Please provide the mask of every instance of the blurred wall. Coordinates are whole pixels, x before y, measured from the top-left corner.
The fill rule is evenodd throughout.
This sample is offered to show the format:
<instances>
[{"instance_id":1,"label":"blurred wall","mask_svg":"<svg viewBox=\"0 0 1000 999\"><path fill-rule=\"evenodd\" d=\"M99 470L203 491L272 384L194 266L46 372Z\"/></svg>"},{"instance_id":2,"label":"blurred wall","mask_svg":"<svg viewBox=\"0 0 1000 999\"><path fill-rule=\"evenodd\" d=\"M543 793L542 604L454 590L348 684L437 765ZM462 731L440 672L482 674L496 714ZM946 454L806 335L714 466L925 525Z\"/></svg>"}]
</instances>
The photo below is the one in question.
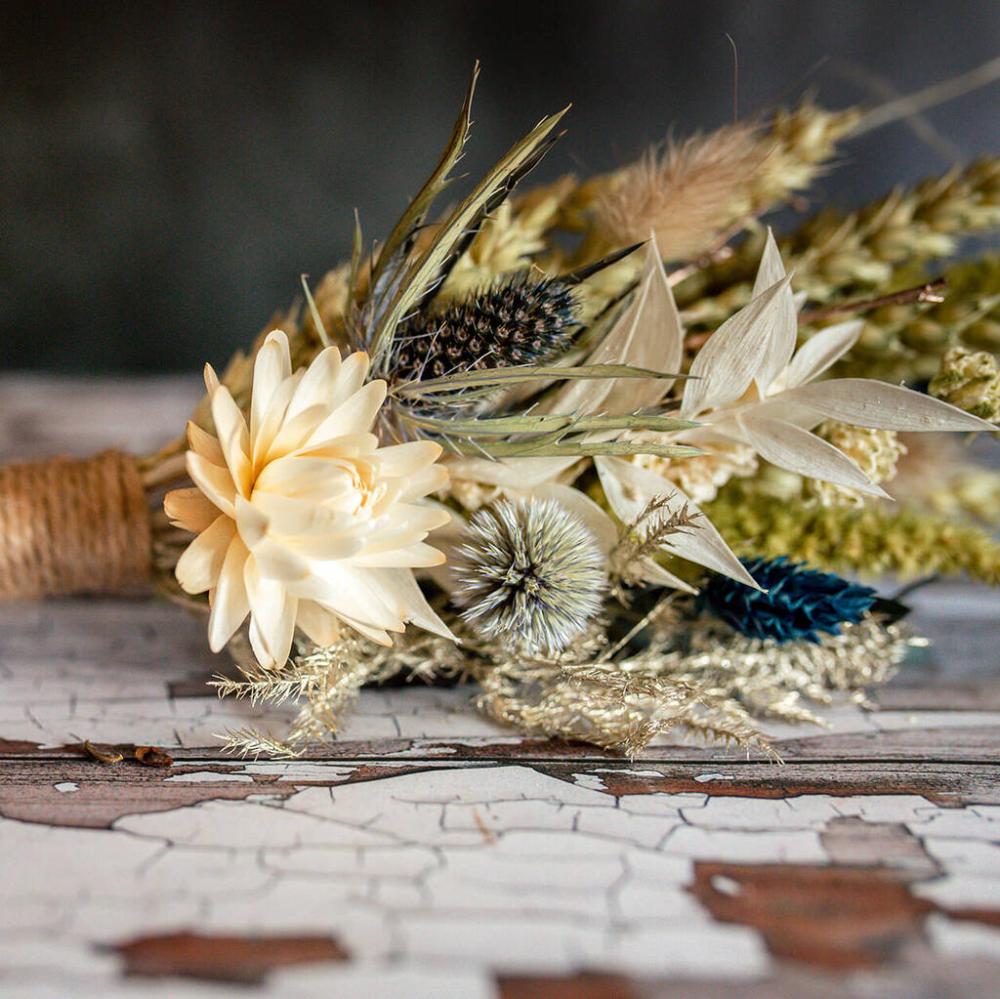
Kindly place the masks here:
<instances>
[{"instance_id":1,"label":"blurred wall","mask_svg":"<svg viewBox=\"0 0 1000 999\"><path fill-rule=\"evenodd\" d=\"M568 134L535 176L604 169L637 153L646 141L720 124L733 114L732 36L739 50L738 110L750 113L815 88L830 106L910 91L967 70L1000 52L1000 4L982 0L846 2L842 0L592 0L477 2L204 3L5 3L0 12L0 367L91 371L197 370L206 358L219 364L297 293L302 271L317 277L347 253L355 206L369 238L382 235L430 170L451 126L474 57L484 62L467 169L475 174L544 114L573 101ZM821 182L821 196L848 205L999 145L996 85L929 113L933 142L898 124L850 145L841 168Z\"/></svg>"}]
</instances>

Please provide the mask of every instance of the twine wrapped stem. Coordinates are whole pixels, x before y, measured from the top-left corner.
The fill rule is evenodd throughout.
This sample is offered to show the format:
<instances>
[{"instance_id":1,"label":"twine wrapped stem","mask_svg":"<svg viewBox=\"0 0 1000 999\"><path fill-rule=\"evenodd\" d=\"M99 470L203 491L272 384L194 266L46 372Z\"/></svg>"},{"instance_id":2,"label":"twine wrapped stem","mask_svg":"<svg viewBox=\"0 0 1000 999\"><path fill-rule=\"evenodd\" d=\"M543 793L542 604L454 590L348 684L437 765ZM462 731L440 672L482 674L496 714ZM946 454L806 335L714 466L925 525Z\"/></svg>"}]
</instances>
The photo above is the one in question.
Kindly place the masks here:
<instances>
[{"instance_id":1,"label":"twine wrapped stem","mask_svg":"<svg viewBox=\"0 0 1000 999\"><path fill-rule=\"evenodd\" d=\"M134 457L111 449L88 459L56 458L42 462L13 464L0 468L0 601L82 593L122 593L147 585L151 569L151 538L148 503Z\"/></svg>"}]
</instances>

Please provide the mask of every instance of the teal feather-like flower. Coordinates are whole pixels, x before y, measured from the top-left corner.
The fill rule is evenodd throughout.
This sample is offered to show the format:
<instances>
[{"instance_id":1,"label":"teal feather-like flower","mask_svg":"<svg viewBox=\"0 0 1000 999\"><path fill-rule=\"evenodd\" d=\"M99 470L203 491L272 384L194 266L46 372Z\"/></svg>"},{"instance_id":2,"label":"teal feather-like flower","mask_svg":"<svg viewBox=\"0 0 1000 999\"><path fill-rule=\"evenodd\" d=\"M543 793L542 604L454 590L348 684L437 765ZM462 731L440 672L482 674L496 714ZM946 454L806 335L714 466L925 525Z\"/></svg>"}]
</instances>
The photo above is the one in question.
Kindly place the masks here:
<instances>
[{"instance_id":1,"label":"teal feather-like flower","mask_svg":"<svg viewBox=\"0 0 1000 999\"><path fill-rule=\"evenodd\" d=\"M872 588L847 581L834 574L807 568L804 563L794 563L783 556L773 559L757 558L740 560L765 592L755 590L724 576L713 574L698 597L698 608L721 619L737 631L752 638L771 639L781 643L799 640L820 643L819 633L838 634L842 623L859 623L876 600L876 592Z\"/></svg>"}]
</instances>

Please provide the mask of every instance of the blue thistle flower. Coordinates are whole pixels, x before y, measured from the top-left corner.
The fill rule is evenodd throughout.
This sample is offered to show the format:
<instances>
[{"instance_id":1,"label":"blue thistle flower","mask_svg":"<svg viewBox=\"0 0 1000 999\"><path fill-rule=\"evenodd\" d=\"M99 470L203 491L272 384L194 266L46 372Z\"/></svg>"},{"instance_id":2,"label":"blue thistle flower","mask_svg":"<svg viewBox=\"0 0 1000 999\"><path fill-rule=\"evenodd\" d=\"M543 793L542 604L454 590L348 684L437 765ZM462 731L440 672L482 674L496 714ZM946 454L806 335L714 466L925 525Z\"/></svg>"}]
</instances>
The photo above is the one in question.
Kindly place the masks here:
<instances>
[{"instance_id":1,"label":"blue thistle flower","mask_svg":"<svg viewBox=\"0 0 1000 999\"><path fill-rule=\"evenodd\" d=\"M858 623L876 600L876 592L869 587L847 581L834 574L806 568L804 563L794 563L783 556L773 559L757 558L741 560L748 571L767 592L761 592L721 575L713 574L702 590L698 600L698 611L707 610L744 635L760 639L773 639L780 643L801 639L817 644L820 640L818 633L839 634L841 623Z\"/></svg>"}]
</instances>

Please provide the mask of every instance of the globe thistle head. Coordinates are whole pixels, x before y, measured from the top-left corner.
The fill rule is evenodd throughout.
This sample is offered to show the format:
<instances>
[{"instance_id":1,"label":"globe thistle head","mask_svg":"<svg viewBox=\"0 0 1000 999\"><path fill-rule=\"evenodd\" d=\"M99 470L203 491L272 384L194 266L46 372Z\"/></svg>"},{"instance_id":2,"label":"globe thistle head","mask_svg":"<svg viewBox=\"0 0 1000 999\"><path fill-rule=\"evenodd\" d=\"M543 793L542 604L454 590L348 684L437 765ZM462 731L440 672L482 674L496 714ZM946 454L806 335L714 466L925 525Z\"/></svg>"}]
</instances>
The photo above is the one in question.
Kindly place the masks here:
<instances>
[{"instance_id":1,"label":"globe thistle head","mask_svg":"<svg viewBox=\"0 0 1000 999\"><path fill-rule=\"evenodd\" d=\"M453 374L521 365L543 364L564 352L572 344L574 328L578 322L576 297L570 285L560 280L533 279L526 272L497 283L447 307L444 311L417 314L402 325L396 335L390 372L393 379L403 382L425 380ZM448 395L448 405L454 405L457 397Z\"/></svg>"},{"instance_id":2,"label":"globe thistle head","mask_svg":"<svg viewBox=\"0 0 1000 999\"><path fill-rule=\"evenodd\" d=\"M473 518L453 564L458 584L455 601L464 608L462 617L480 636L531 654L555 655L581 634L600 609L607 582L604 557L592 533L555 500L529 499L516 501L501 501L479 511Z\"/></svg>"},{"instance_id":3,"label":"globe thistle head","mask_svg":"<svg viewBox=\"0 0 1000 999\"><path fill-rule=\"evenodd\" d=\"M847 581L833 574L805 568L803 563L795 563L782 556L774 559L755 558L742 560L748 571L766 592L758 591L721 575L713 574L702 590L698 603L701 610L707 610L724 621L737 631L752 638L772 639L780 643L798 640L820 643L819 632L838 635L842 623L858 623L876 600L874 589Z\"/></svg>"}]
</instances>

